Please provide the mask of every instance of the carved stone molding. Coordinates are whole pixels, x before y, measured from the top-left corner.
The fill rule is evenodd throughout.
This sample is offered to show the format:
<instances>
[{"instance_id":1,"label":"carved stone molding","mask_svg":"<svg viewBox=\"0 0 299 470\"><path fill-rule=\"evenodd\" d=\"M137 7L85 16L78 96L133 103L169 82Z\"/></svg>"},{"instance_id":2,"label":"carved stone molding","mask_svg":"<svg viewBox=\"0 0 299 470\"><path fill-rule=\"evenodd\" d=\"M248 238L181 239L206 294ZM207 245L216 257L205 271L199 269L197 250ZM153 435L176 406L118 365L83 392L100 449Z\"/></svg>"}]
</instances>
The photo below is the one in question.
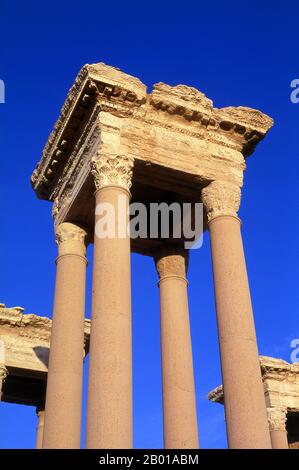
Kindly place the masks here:
<instances>
[{"instance_id":1,"label":"carved stone molding","mask_svg":"<svg viewBox=\"0 0 299 470\"><path fill-rule=\"evenodd\" d=\"M287 410L286 409L274 408L267 408L268 419L269 427L270 431L285 431L286 429Z\"/></svg>"},{"instance_id":2,"label":"carved stone molding","mask_svg":"<svg viewBox=\"0 0 299 470\"><path fill-rule=\"evenodd\" d=\"M271 380L281 382L285 382L296 383L299 377L299 362L293 363L289 363L281 359L271 358L261 356L260 359L261 359L262 371L263 379L267 380Z\"/></svg>"},{"instance_id":3,"label":"carved stone molding","mask_svg":"<svg viewBox=\"0 0 299 470\"><path fill-rule=\"evenodd\" d=\"M87 243L87 232L81 227L72 223L66 222L61 224L56 228L55 239L56 237L56 242L58 246L62 244L63 243L71 241L77 241L81 243L82 245L86 245Z\"/></svg>"},{"instance_id":4,"label":"carved stone molding","mask_svg":"<svg viewBox=\"0 0 299 470\"><path fill-rule=\"evenodd\" d=\"M4 364L0 364L0 384L2 384L2 386L4 382L6 377L7 377L8 373L8 372ZM1 392L1 386L0 388L0 394Z\"/></svg>"},{"instance_id":5,"label":"carved stone molding","mask_svg":"<svg viewBox=\"0 0 299 470\"><path fill-rule=\"evenodd\" d=\"M299 412L299 362L295 363L289 363L285 360L264 356L260 356L260 363L265 396L267 408L277 410L287 410L291 412ZM224 402L223 389L222 385L209 392L208 399L211 401L223 404Z\"/></svg>"},{"instance_id":6,"label":"carved stone molding","mask_svg":"<svg viewBox=\"0 0 299 470\"><path fill-rule=\"evenodd\" d=\"M56 182L55 187L51 193L50 199L53 200L52 214L56 226L65 219L63 216L76 196L81 186L88 176L90 169L90 161L92 156L96 154L100 145L100 139L99 116L100 106L96 104L91 115L75 145L63 170L60 176Z\"/></svg>"},{"instance_id":7,"label":"carved stone molding","mask_svg":"<svg viewBox=\"0 0 299 470\"><path fill-rule=\"evenodd\" d=\"M0 374L5 373L6 367L23 368L29 370L31 366L36 370L47 371L48 356L50 343L52 320L47 317L43 317L32 314L24 313L24 308L20 307L7 307L3 304L0 304L0 336L5 346L5 363L0 363ZM85 354L89 352L90 319L85 319L84 328L84 334ZM36 348L39 347L39 352Z\"/></svg>"},{"instance_id":8,"label":"carved stone molding","mask_svg":"<svg viewBox=\"0 0 299 470\"><path fill-rule=\"evenodd\" d=\"M165 277L170 276L176 276L186 278L186 275L188 267L189 255L189 251L182 248L172 247L163 247L154 255L154 259L159 278L160 280Z\"/></svg>"},{"instance_id":9,"label":"carved stone molding","mask_svg":"<svg viewBox=\"0 0 299 470\"><path fill-rule=\"evenodd\" d=\"M114 156L106 155L99 155L91 160L91 171L94 177L95 185L97 190L107 186L119 186L129 191L132 184L132 172L134 163L134 159L125 155L118 155Z\"/></svg>"},{"instance_id":10,"label":"carved stone molding","mask_svg":"<svg viewBox=\"0 0 299 470\"><path fill-rule=\"evenodd\" d=\"M229 215L237 217L237 213L239 209L240 205L241 197L241 191L239 187L231 183L223 181L214 181L203 189L201 194L203 203L205 207L207 213L208 221L210 221L216 217L221 216Z\"/></svg>"}]
</instances>

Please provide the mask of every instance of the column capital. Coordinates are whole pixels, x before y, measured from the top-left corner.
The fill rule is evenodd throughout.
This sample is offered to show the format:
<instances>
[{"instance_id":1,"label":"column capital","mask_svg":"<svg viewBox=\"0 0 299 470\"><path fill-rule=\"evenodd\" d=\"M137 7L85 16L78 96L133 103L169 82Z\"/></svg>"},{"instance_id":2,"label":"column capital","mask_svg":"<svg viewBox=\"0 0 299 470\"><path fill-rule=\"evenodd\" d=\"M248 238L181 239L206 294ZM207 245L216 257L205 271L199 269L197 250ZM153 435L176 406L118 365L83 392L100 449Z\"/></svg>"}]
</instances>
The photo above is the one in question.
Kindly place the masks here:
<instances>
[{"instance_id":1,"label":"column capital","mask_svg":"<svg viewBox=\"0 0 299 470\"><path fill-rule=\"evenodd\" d=\"M4 364L0 364L0 383L3 383L5 380L8 374L8 372L6 366ZM0 391L1 393L1 389Z\"/></svg>"},{"instance_id":2,"label":"column capital","mask_svg":"<svg viewBox=\"0 0 299 470\"><path fill-rule=\"evenodd\" d=\"M59 251L59 255L72 254L78 254L85 257L86 251L86 247L88 243L88 234L86 230L80 226L76 224L68 222L63 222L55 228L55 236L56 242L58 246Z\"/></svg>"},{"instance_id":3,"label":"column capital","mask_svg":"<svg viewBox=\"0 0 299 470\"><path fill-rule=\"evenodd\" d=\"M0 403L2 399L2 391L3 385L8 374L8 372L4 364L0 364Z\"/></svg>"},{"instance_id":4,"label":"column capital","mask_svg":"<svg viewBox=\"0 0 299 470\"><path fill-rule=\"evenodd\" d=\"M123 188L129 192L132 184L132 172L134 163L134 159L126 155L99 155L91 160L91 173L93 174L96 188L98 190L108 186L118 186Z\"/></svg>"},{"instance_id":5,"label":"column capital","mask_svg":"<svg viewBox=\"0 0 299 470\"><path fill-rule=\"evenodd\" d=\"M188 267L189 257L189 251L181 247L166 245L160 248L154 255L154 259L159 278L159 280L168 277L173 277L173 276L181 278L186 279L186 275Z\"/></svg>"},{"instance_id":6,"label":"column capital","mask_svg":"<svg viewBox=\"0 0 299 470\"><path fill-rule=\"evenodd\" d=\"M267 408L268 422L270 431L285 431L286 429L287 409L285 408L280 408L274 407L276 408Z\"/></svg>"},{"instance_id":7,"label":"column capital","mask_svg":"<svg viewBox=\"0 0 299 470\"><path fill-rule=\"evenodd\" d=\"M232 183L223 181L213 181L201 191L202 201L206 209L208 220L209 222L215 218L219 216L232 216L237 217L237 213L239 209L240 205L241 197L241 189L236 185Z\"/></svg>"}]
</instances>

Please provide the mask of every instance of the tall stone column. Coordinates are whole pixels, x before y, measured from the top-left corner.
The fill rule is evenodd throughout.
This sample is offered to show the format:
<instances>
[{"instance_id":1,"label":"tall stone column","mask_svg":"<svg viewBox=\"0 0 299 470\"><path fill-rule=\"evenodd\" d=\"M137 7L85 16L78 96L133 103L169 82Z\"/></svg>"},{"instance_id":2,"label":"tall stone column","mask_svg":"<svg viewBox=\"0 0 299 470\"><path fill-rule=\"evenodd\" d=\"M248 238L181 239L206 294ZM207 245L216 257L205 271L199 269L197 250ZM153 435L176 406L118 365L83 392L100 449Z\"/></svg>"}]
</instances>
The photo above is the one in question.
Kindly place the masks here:
<instances>
[{"instance_id":1,"label":"tall stone column","mask_svg":"<svg viewBox=\"0 0 299 470\"><path fill-rule=\"evenodd\" d=\"M268 408L268 418L270 434L272 446L273 449L289 449L286 426L287 412L287 409L276 408Z\"/></svg>"},{"instance_id":2,"label":"tall stone column","mask_svg":"<svg viewBox=\"0 0 299 470\"><path fill-rule=\"evenodd\" d=\"M163 412L164 434L164 446L168 449L177 449L184 448L189 449L198 448L198 436L193 366L189 317L186 272L188 261L188 251L178 247L163 247L155 257L156 266L159 277L161 325L162 372L163 384Z\"/></svg>"},{"instance_id":3,"label":"tall stone column","mask_svg":"<svg viewBox=\"0 0 299 470\"><path fill-rule=\"evenodd\" d=\"M202 191L202 199L207 213L210 235L218 327L225 406L226 423L229 448L271 448L270 437L260 367L253 315L239 220L237 213L240 203L240 188L225 182L214 181Z\"/></svg>"},{"instance_id":4,"label":"tall stone column","mask_svg":"<svg viewBox=\"0 0 299 470\"><path fill-rule=\"evenodd\" d=\"M85 301L86 268L87 262L85 257L87 233L84 229L72 223L63 223L56 229L56 240L58 245L59 255L57 259L57 266L54 310L52 324L46 398L43 448L80 448L81 420L84 335Z\"/></svg>"},{"instance_id":5,"label":"tall stone column","mask_svg":"<svg viewBox=\"0 0 299 470\"><path fill-rule=\"evenodd\" d=\"M2 389L6 378L8 374L8 372L4 364L0 364L0 402L2 398Z\"/></svg>"},{"instance_id":6,"label":"tall stone column","mask_svg":"<svg viewBox=\"0 0 299 470\"><path fill-rule=\"evenodd\" d=\"M45 416L44 406L42 407L37 407L36 412L38 420L37 428L36 441L36 449L42 449L43 438L44 428L44 414Z\"/></svg>"},{"instance_id":7,"label":"tall stone column","mask_svg":"<svg viewBox=\"0 0 299 470\"><path fill-rule=\"evenodd\" d=\"M128 210L130 194L133 160L125 156L102 156L92 161L92 172L95 178L96 196L92 305L92 314L90 344L86 444L87 448L132 448L132 349L131 326L131 284L130 261L130 237L127 231L129 220ZM113 217L105 224L102 219L109 213ZM103 232L110 229L110 234Z\"/></svg>"}]
</instances>

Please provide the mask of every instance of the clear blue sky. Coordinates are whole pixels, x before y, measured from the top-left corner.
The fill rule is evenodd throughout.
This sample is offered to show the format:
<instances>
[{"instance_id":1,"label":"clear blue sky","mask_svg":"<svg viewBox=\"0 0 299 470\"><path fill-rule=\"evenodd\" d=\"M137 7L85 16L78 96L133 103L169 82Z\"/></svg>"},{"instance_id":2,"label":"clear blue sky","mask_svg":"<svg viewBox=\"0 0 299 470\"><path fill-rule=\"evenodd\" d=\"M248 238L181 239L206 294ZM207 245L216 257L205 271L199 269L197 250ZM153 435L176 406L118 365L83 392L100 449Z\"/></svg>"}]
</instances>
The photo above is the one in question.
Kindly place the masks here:
<instances>
[{"instance_id":1,"label":"clear blue sky","mask_svg":"<svg viewBox=\"0 0 299 470\"><path fill-rule=\"evenodd\" d=\"M159 80L171 84L188 84L199 89L212 99L216 107L242 105L260 109L274 118L275 126L248 161L240 215L243 220L243 233L260 353L290 360L290 339L299 338L298 315L298 232L299 106L290 102L290 81L299 77L298 34L299 1L247 0L243 1L217 0L210 2L197 0L103 1L52 0L43 2L2 0L0 10L0 78L6 83L6 104L0 104L1 286L0 301L8 306L21 305L30 313L51 317L54 291L56 246L54 242L51 204L37 199L30 186L30 178L68 90L82 65L102 61L139 77L149 88ZM132 255L134 362L134 439L136 447L162 447L161 377L159 341L159 301L155 269L151 259ZM208 403L206 394L221 382L208 233L205 234L203 248L192 253L189 271L189 294L200 436L202 448L226 447L223 409L220 405ZM0 448L34 447L36 419L34 408L1 404ZM89 266L86 312L90 314L91 262ZM92 249L88 255L92 261Z\"/></svg>"}]
</instances>

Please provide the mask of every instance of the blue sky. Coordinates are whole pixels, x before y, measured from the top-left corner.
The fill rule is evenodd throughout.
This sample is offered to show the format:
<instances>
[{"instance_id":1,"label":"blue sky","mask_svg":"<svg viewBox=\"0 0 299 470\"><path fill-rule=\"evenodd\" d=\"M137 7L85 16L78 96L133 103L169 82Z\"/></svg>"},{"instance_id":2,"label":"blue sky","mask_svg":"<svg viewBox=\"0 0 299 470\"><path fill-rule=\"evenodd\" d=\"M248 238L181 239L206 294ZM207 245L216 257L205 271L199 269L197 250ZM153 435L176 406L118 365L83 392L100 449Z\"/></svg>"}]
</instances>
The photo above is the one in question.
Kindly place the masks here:
<instances>
[{"instance_id":1,"label":"blue sky","mask_svg":"<svg viewBox=\"0 0 299 470\"><path fill-rule=\"evenodd\" d=\"M116 1L112 2L65 0L61 1L27 2L1 0L0 10L0 77L6 84L6 104L0 104L0 131L1 275L0 301L8 306L21 305L27 312L51 317L54 291L56 246L54 242L51 204L37 199L30 185L30 178L68 90L82 65L102 61L139 77L150 89L154 83L161 81L174 85L183 83L196 87L213 100L216 107L242 105L260 109L274 118L276 124L248 161L240 215L243 220L243 233L260 353L290 360L290 339L299 338L298 315L298 234L299 106L290 102L290 81L299 77L298 30L299 5L297 1L245 0L241 1L217 0L210 2L190 0ZM133 254L132 261L134 378L134 441L136 447L162 447L161 377L159 339L159 297L153 260ZM208 403L206 394L221 382L208 233L204 235L203 248L192 251L189 272L189 294L200 438L202 448L226 447L223 409L220 405ZM0 448L29 448L35 445L36 415L32 407L1 404ZM90 315L92 247L88 253L89 260L86 314ZM85 366L85 397L87 379Z\"/></svg>"}]
</instances>

